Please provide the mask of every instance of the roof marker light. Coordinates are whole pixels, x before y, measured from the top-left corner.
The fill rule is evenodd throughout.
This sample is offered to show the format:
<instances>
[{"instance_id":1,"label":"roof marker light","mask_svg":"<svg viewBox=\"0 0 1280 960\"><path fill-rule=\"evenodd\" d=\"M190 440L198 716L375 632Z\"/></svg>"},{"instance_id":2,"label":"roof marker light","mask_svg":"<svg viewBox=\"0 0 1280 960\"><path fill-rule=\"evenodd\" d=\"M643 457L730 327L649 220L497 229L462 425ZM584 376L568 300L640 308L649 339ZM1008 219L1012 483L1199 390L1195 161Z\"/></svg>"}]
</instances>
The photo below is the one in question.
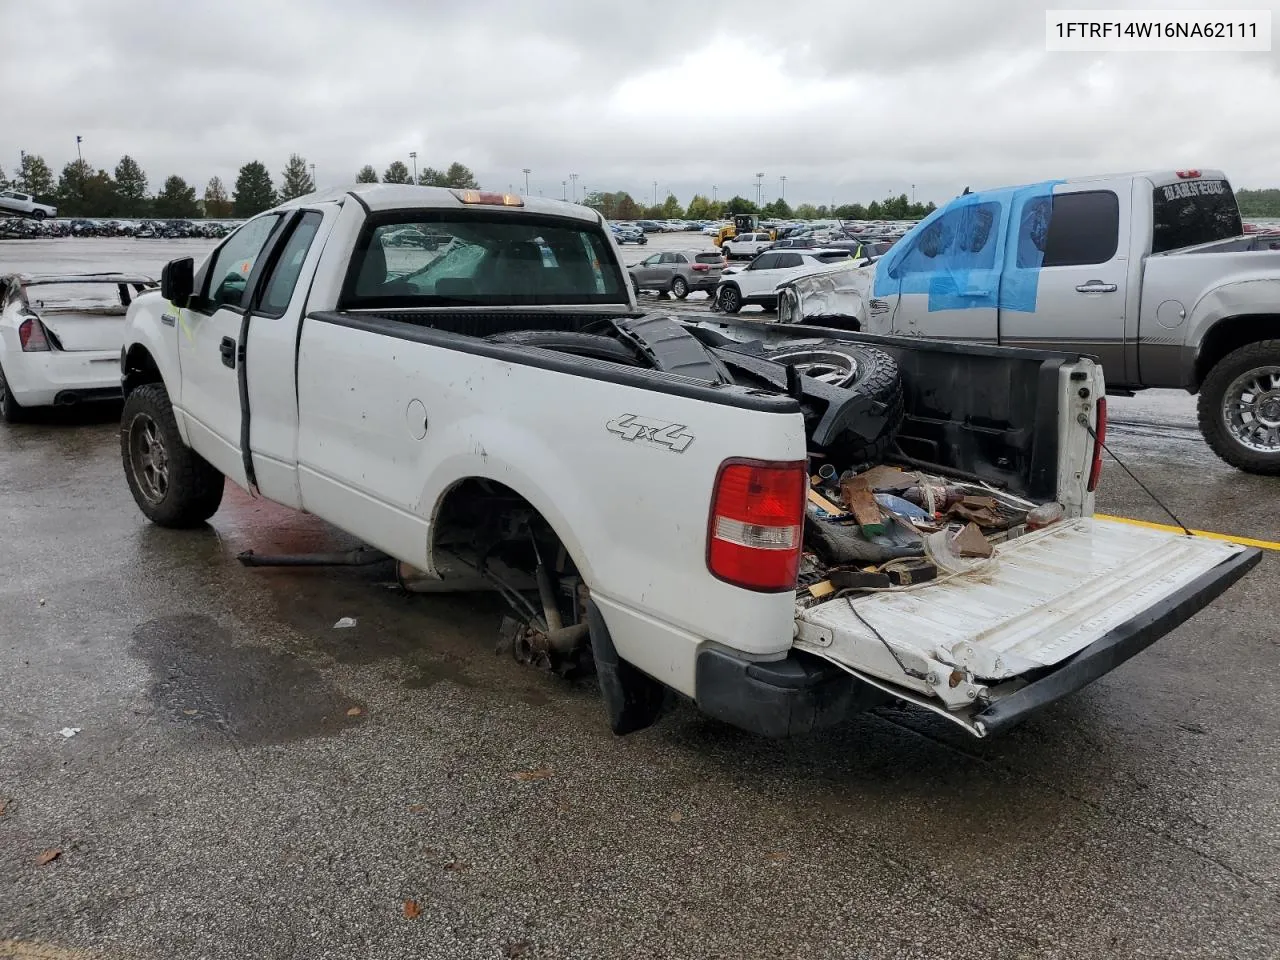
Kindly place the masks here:
<instances>
[{"instance_id":1,"label":"roof marker light","mask_svg":"<svg viewBox=\"0 0 1280 960\"><path fill-rule=\"evenodd\" d=\"M473 205L495 205L521 207L525 204L519 195L473 190L452 190L453 195L462 203Z\"/></svg>"}]
</instances>

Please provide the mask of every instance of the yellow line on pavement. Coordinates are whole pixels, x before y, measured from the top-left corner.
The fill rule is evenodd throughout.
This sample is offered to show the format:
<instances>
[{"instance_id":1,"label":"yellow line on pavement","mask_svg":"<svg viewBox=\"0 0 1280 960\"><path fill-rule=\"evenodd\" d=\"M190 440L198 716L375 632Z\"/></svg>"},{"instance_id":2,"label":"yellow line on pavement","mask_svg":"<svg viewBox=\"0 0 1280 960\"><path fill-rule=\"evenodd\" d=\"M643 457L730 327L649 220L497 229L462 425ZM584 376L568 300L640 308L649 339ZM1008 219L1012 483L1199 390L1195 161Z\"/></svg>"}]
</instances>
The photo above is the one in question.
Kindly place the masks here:
<instances>
[{"instance_id":1,"label":"yellow line on pavement","mask_svg":"<svg viewBox=\"0 0 1280 960\"><path fill-rule=\"evenodd\" d=\"M1271 550L1280 551L1280 542L1262 540L1200 530L1191 530L1193 534L1197 536ZM1093 515L1098 519L1148 528L1176 532L1181 532L1181 528L1175 526L1150 522L1115 516L1100 514Z\"/></svg>"}]
</instances>

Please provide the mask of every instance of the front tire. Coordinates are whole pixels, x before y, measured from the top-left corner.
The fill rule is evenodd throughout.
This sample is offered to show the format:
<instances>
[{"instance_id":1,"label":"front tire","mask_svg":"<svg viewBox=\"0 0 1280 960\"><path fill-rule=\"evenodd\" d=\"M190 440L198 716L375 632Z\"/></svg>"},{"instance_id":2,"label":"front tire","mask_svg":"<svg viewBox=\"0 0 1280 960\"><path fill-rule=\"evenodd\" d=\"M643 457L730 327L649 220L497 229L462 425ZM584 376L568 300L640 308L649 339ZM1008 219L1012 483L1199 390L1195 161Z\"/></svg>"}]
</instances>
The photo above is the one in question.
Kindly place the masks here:
<instances>
[{"instance_id":1,"label":"front tire","mask_svg":"<svg viewBox=\"0 0 1280 960\"><path fill-rule=\"evenodd\" d=\"M46 213L42 210L33 210L32 213L32 217L37 220L42 220L46 218Z\"/></svg>"},{"instance_id":2,"label":"front tire","mask_svg":"<svg viewBox=\"0 0 1280 960\"><path fill-rule=\"evenodd\" d=\"M137 388L125 400L121 423L121 452L127 482L140 509L153 523L169 528L189 528L199 526L216 512L222 499L225 482L224 476L182 441L167 392L161 384L151 383Z\"/></svg>"},{"instance_id":3,"label":"front tire","mask_svg":"<svg viewBox=\"0 0 1280 960\"><path fill-rule=\"evenodd\" d=\"M742 309L742 297L739 288L731 284L723 287L720 293L719 300L721 309L726 313L731 314L736 314Z\"/></svg>"},{"instance_id":4,"label":"front tire","mask_svg":"<svg viewBox=\"0 0 1280 960\"><path fill-rule=\"evenodd\" d=\"M1198 400L1199 425L1206 442L1221 459L1245 472L1264 475L1280 475L1280 340L1265 340L1242 347L1228 354L1212 368L1202 384Z\"/></svg>"},{"instance_id":5,"label":"front tire","mask_svg":"<svg viewBox=\"0 0 1280 960\"><path fill-rule=\"evenodd\" d=\"M687 282L682 276L676 275L672 281L670 291L675 298L681 300L685 299L689 293L689 287Z\"/></svg>"}]
</instances>

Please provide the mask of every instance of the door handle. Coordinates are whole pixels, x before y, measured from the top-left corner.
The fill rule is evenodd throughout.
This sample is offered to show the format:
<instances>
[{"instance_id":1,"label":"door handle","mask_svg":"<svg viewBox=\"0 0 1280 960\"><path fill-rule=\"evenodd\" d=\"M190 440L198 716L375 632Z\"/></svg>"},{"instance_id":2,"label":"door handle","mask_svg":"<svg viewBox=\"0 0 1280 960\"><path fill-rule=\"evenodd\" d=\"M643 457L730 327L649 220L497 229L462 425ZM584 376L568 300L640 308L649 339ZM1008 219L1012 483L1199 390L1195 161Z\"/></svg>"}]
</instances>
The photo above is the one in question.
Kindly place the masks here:
<instances>
[{"instance_id":1,"label":"door handle","mask_svg":"<svg viewBox=\"0 0 1280 960\"><path fill-rule=\"evenodd\" d=\"M228 367L234 369L235 367L236 341L229 337L222 337L220 344L220 352L223 364Z\"/></svg>"},{"instance_id":2,"label":"door handle","mask_svg":"<svg viewBox=\"0 0 1280 960\"><path fill-rule=\"evenodd\" d=\"M1108 293L1117 291L1117 284L1111 283L1106 283L1096 280L1092 280L1083 284L1077 285L1075 289L1079 292L1084 293Z\"/></svg>"}]
</instances>

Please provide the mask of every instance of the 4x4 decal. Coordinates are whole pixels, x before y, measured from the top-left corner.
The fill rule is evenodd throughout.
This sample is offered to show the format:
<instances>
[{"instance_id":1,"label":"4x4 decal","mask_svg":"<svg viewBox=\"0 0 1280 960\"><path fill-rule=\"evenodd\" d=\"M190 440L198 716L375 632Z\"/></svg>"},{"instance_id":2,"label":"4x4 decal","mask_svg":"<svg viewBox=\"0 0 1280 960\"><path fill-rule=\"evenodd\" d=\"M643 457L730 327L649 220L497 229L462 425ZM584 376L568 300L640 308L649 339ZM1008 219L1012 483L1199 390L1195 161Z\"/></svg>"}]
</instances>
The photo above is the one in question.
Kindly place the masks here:
<instances>
[{"instance_id":1,"label":"4x4 decal","mask_svg":"<svg viewBox=\"0 0 1280 960\"><path fill-rule=\"evenodd\" d=\"M607 423L606 427L609 432L616 434L629 441L664 447L678 453L682 452L695 440L694 436L686 432L686 426L630 414L625 414L617 417Z\"/></svg>"}]
</instances>

